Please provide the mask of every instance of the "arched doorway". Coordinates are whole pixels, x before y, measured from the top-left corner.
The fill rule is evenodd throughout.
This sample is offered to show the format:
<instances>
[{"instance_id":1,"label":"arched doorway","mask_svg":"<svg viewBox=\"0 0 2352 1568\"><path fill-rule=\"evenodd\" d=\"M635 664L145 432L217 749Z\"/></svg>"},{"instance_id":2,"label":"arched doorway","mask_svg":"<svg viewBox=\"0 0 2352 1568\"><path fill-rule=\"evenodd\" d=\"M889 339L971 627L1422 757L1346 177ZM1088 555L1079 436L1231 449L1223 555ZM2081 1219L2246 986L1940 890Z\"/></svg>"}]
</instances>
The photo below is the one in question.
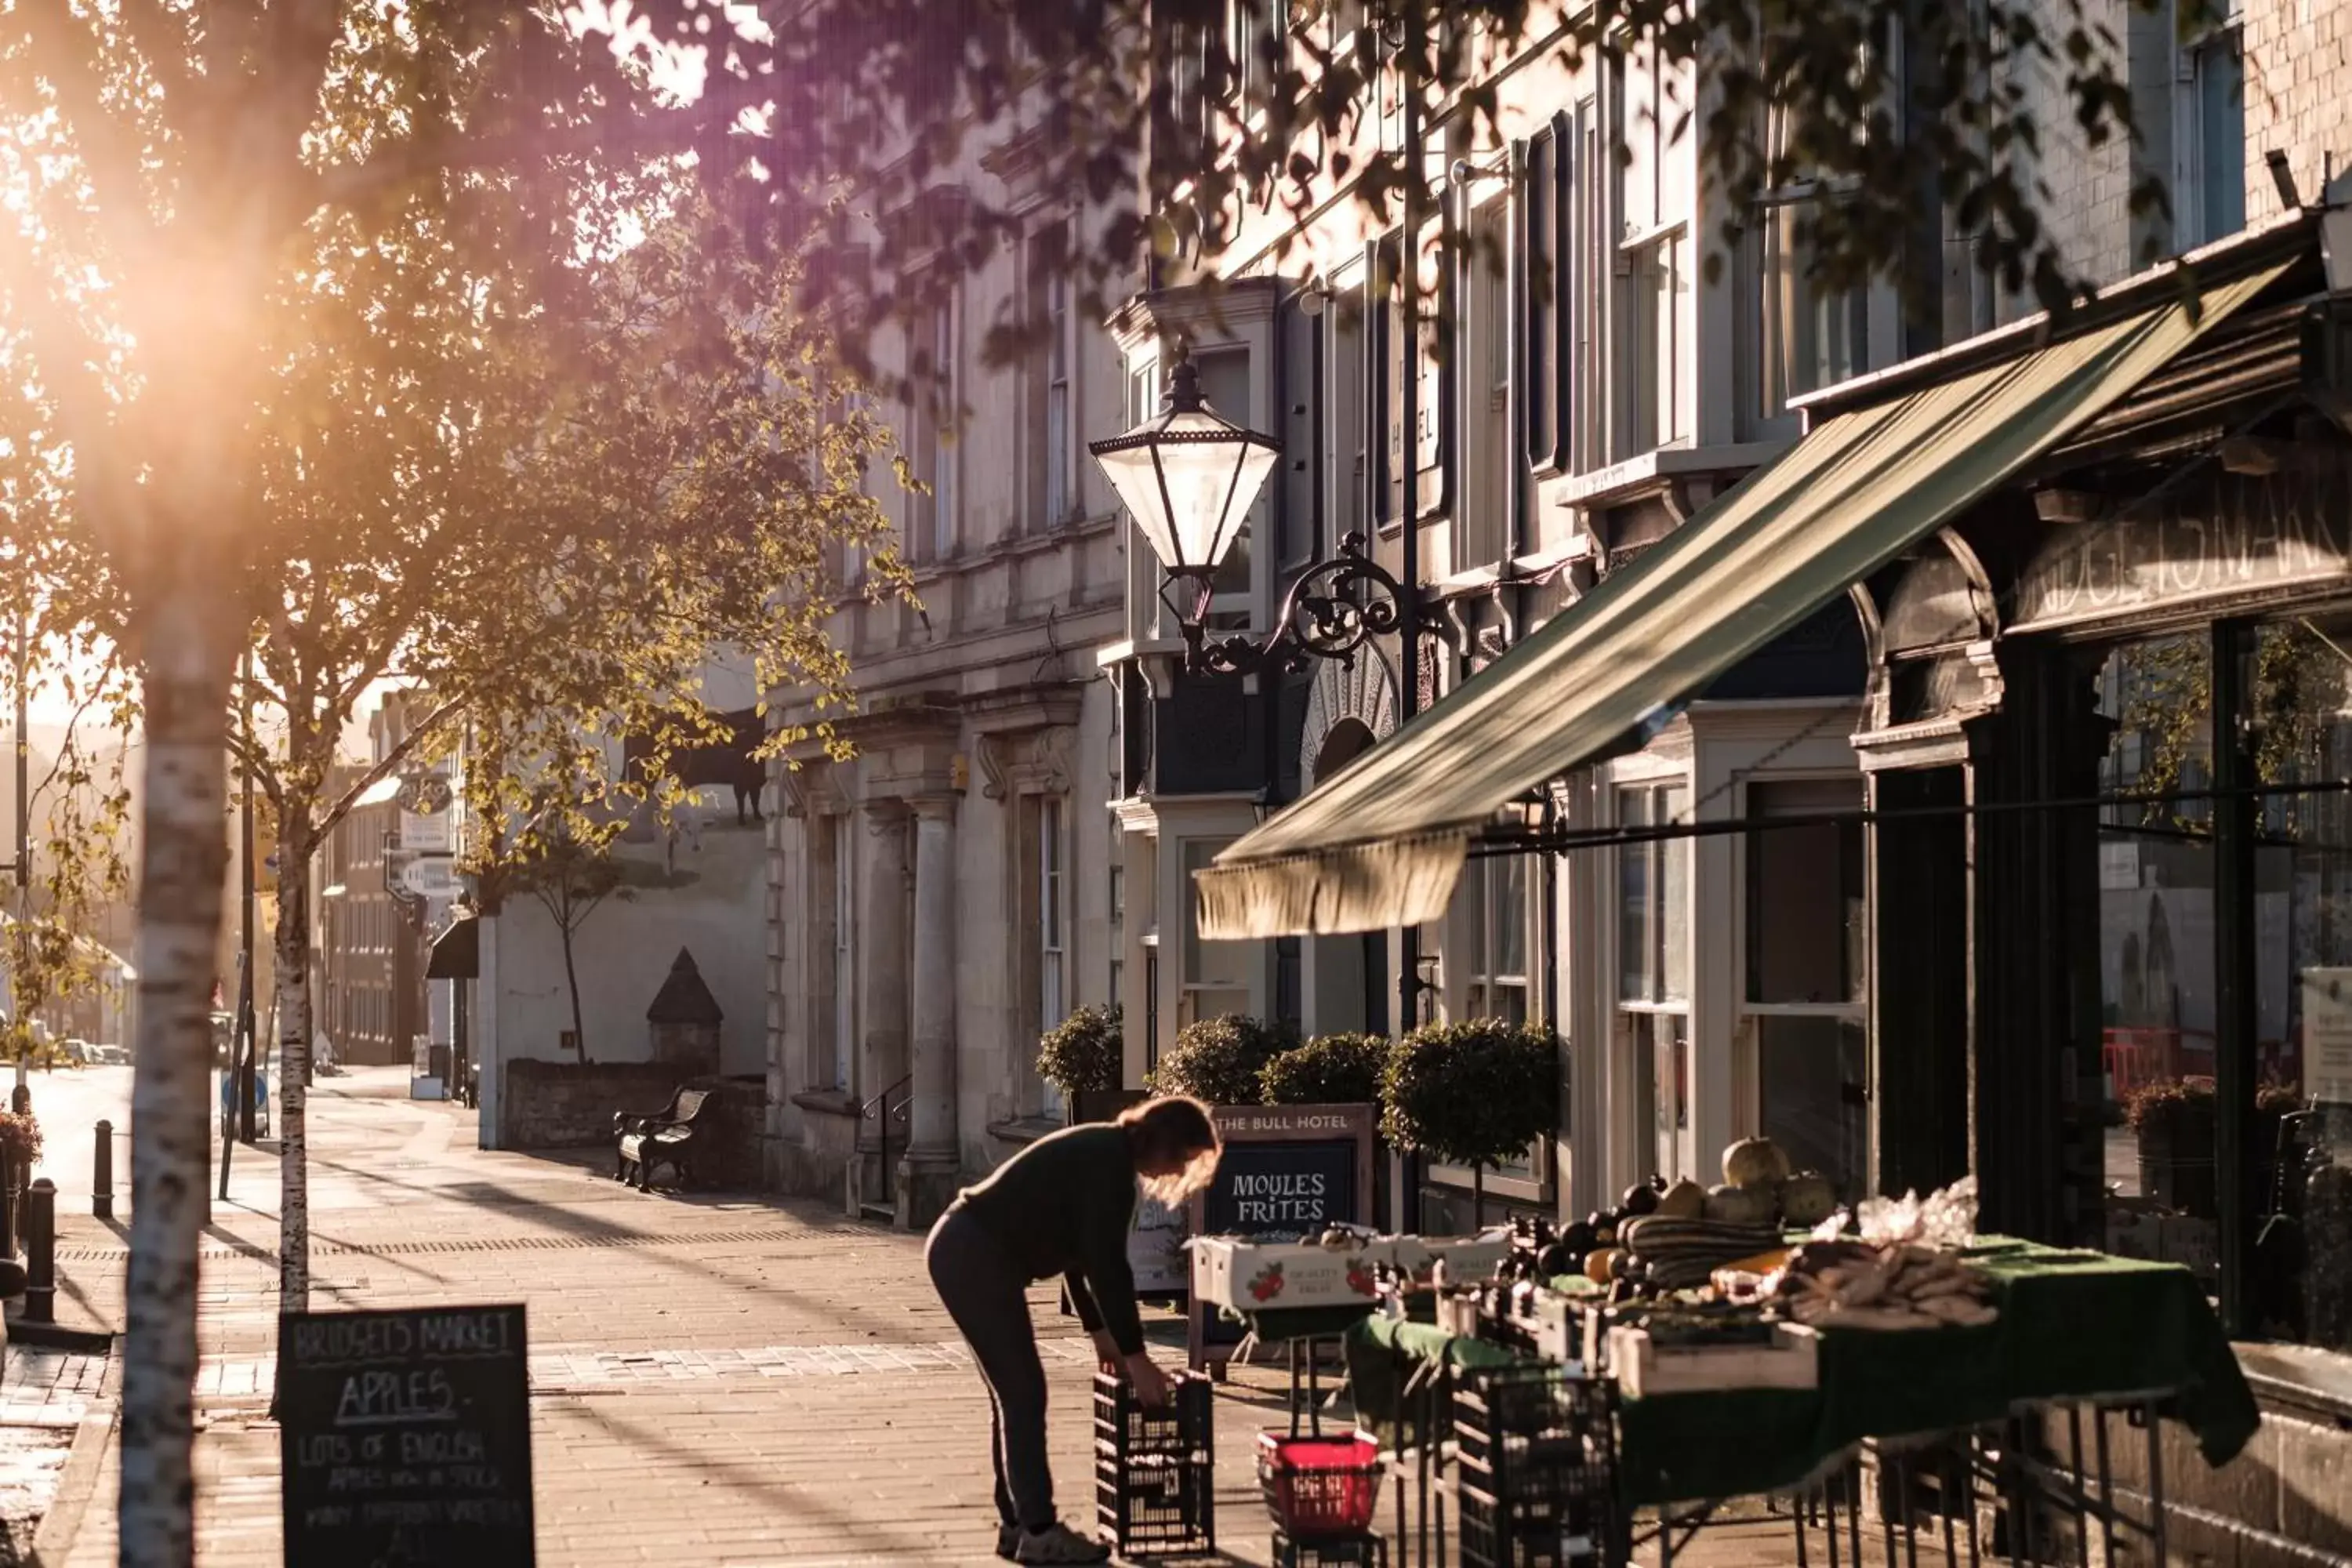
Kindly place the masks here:
<instances>
[{"instance_id":1,"label":"arched doorway","mask_svg":"<svg viewBox=\"0 0 2352 1568\"><path fill-rule=\"evenodd\" d=\"M1335 722L1325 735L1322 743L1304 769L1306 786L1311 789L1335 776L1377 744L1377 738L1369 725L1360 719L1349 715Z\"/></svg>"}]
</instances>

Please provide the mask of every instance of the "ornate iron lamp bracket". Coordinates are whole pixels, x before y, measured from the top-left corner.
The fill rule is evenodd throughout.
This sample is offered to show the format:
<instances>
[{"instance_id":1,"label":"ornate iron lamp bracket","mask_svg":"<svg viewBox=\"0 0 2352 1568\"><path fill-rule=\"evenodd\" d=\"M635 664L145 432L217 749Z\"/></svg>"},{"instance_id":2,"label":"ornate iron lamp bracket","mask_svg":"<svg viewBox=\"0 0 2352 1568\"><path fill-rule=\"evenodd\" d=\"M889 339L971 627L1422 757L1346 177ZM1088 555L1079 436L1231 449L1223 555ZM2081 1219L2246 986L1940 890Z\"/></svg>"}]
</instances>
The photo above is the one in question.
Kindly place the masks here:
<instances>
[{"instance_id":1,"label":"ornate iron lamp bracket","mask_svg":"<svg viewBox=\"0 0 2352 1568\"><path fill-rule=\"evenodd\" d=\"M1444 633L1441 618L1413 610L1400 583L1368 555L1364 535L1351 532L1342 540L1337 555L1308 566L1295 581L1285 598L1273 630L1260 637L1243 633L1213 636L1207 625L1212 601L1211 575L1205 572L1171 573L1171 582L1190 581L1195 585L1195 601L1189 613L1179 613L1186 647L1185 671L1194 675L1227 676L1305 669L1314 659L1335 659L1350 668L1357 652L1374 637Z\"/></svg>"}]
</instances>

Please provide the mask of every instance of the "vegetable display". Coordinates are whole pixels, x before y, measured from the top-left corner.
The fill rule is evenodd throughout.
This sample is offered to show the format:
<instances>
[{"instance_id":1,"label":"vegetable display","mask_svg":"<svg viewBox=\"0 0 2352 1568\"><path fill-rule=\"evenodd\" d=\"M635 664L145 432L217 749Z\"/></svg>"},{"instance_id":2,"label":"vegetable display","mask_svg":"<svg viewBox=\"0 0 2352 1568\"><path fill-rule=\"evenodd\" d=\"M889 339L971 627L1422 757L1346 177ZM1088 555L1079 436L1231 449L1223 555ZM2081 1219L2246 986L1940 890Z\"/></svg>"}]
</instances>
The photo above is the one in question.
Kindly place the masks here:
<instances>
[{"instance_id":1,"label":"vegetable display","mask_svg":"<svg viewBox=\"0 0 2352 1568\"><path fill-rule=\"evenodd\" d=\"M1796 1321L1811 1327L1901 1331L1988 1325L1998 1319L1986 1277L1952 1253L1915 1243L1872 1244L1840 1240L1806 1243L1780 1272L1771 1289Z\"/></svg>"}]
</instances>

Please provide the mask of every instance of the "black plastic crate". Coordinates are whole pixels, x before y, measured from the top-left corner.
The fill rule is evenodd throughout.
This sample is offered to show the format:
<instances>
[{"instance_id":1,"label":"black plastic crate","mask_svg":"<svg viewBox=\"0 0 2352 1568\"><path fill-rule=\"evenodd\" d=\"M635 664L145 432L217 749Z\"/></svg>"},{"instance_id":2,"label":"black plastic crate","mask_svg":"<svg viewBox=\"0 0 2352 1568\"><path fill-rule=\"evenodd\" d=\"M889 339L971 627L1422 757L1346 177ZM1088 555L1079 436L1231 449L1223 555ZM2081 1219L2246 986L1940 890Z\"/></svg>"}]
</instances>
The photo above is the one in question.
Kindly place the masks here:
<instances>
[{"instance_id":1,"label":"black plastic crate","mask_svg":"<svg viewBox=\"0 0 2352 1568\"><path fill-rule=\"evenodd\" d=\"M1555 1366L1499 1369L1465 1381L1456 1390L1454 1487L1464 1568L1556 1568L1567 1564L1612 1564L1622 1561L1622 1513L1616 1500L1616 1408L1614 1383L1566 1374Z\"/></svg>"},{"instance_id":2,"label":"black plastic crate","mask_svg":"<svg viewBox=\"0 0 2352 1568\"><path fill-rule=\"evenodd\" d=\"M1297 1541L1277 1529L1272 1537L1272 1559L1275 1568L1388 1568L1387 1542L1376 1533Z\"/></svg>"},{"instance_id":3,"label":"black plastic crate","mask_svg":"<svg viewBox=\"0 0 2352 1568\"><path fill-rule=\"evenodd\" d=\"M1122 1557L1206 1555L1214 1554L1213 1389L1208 1377L1188 1371L1171 1375L1171 1403L1166 1411L1146 1410L1122 1378L1097 1373L1095 1384L1095 1449L1098 1525Z\"/></svg>"}]
</instances>

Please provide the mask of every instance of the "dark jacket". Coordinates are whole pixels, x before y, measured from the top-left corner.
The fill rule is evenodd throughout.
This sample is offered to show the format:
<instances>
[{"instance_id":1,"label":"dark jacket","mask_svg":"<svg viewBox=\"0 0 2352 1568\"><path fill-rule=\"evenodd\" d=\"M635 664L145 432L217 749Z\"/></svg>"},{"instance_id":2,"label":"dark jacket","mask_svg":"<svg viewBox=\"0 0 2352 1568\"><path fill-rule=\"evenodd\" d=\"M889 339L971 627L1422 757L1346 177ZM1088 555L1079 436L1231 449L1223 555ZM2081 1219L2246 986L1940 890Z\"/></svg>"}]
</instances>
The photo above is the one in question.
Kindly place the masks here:
<instances>
[{"instance_id":1,"label":"dark jacket","mask_svg":"<svg viewBox=\"0 0 2352 1568\"><path fill-rule=\"evenodd\" d=\"M1135 1207L1137 1173L1133 1151L1125 1130L1115 1124L1087 1124L1058 1131L1036 1141L956 1199L954 1207L967 1212L1006 1247L1034 1280L1063 1275L1080 1321L1090 1331L1107 1328L1122 1354L1139 1353L1143 1341L1127 1248Z\"/></svg>"}]
</instances>

